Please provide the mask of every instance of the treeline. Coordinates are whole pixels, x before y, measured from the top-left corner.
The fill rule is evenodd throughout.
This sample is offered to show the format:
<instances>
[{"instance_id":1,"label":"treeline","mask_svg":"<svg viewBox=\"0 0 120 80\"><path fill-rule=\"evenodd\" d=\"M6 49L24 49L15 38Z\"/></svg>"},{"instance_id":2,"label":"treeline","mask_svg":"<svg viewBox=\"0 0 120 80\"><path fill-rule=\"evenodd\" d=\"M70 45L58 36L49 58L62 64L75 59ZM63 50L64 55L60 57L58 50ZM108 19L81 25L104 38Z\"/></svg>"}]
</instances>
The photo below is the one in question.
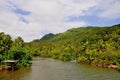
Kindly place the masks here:
<instances>
[{"instance_id":1,"label":"treeline","mask_svg":"<svg viewBox=\"0 0 120 80\"><path fill-rule=\"evenodd\" d=\"M12 39L10 35L6 34L3 32L1 32L0 35L0 63L4 60L19 60L18 65L21 66L26 66L30 65L29 59L30 61L32 59L32 55L31 55L30 51L25 48L23 39L20 37L19 37L14 40Z\"/></svg>"},{"instance_id":2,"label":"treeline","mask_svg":"<svg viewBox=\"0 0 120 80\"><path fill-rule=\"evenodd\" d=\"M65 61L77 60L78 63L86 63L91 64L96 66L107 67L110 65L117 65L117 68L120 69L120 24L116 25L107 27L90 27L74 28L67 31L66 32L55 35L53 36L52 34L52 39L47 33L47 39L45 39L46 35L44 36L44 40L32 41L34 42L26 43L26 45L27 49L31 50L33 55L36 56L47 57L51 57L55 59L59 59ZM48 39L49 37L50 39Z\"/></svg>"}]
</instances>

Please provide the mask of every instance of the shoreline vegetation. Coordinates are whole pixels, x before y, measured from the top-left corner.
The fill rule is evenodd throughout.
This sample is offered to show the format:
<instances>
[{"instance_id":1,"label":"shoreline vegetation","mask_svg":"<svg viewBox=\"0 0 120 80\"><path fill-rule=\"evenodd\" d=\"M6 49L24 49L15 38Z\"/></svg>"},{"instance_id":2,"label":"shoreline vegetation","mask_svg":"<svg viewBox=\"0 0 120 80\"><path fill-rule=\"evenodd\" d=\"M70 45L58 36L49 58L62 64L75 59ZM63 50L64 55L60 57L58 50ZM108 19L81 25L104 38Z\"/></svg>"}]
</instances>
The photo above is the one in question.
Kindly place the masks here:
<instances>
[{"instance_id":1,"label":"shoreline vegetation","mask_svg":"<svg viewBox=\"0 0 120 80\"><path fill-rule=\"evenodd\" d=\"M117 25L102 27L96 27L92 26L86 27L74 28L70 29L65 32L57 34L53 34L51 33L47 34L40 39L33 40L32 42L26 43L25 42L25 46L28 48L26 49L32 50L32 54L35 56L46 57L48 57L61 60L64 61L70 61L75 60L79 63L89 64L95 66L107 68L111 68L116 69L120 71L120 24L117 24Z\"/></svg>"},{"instance_id":2,"label":"shoreline vegetation","mask_svg":"<svg viewBox=\"0 0 120 80\"><path fill-rule=\"evenodd\" d=\"M8 67L5 62L4 64L3 61L8 60L18 60L17 65L18 67L27 66L31 65L30 60L32 60L32 55L30 51L26 48L25 48L24 44L25 44L22 38L20 37L19 37L14 40L12 39L10 35L6 34L3 32L1 32L0 35L0 71L7 70L8 68Z\"/></svg>"},{"instance_id":3,"label":"shoreline vegetation","mask_svg":"<svg viewBox=\"0 0 120 80\"><path fill-rule=\"evenodd\" d=\"M31 64L30 59L31 61L33 56L47 57L64 61L72 61L76 60L76 61L79 65L80 63L85 64L89 64L95 66L106 68L110 68L119 70L120 72L120 24L118 24L116 25L104 27L95 27L93 26L76 28L70 29L65 32L57 34L53 34L51 33L47 34L40 39L33 40L32 42L24 42L22 38L20 37L19 37L14 40L12 39L10 35L6 34L3 32L0 33L0 62L4 61L5 60L19 60L18 64L16 65L21 67L24 66L30 66ZM5 66L3 67L1 63L0 70L1 70L7 67Z\"/></svg>"}]
</instances>

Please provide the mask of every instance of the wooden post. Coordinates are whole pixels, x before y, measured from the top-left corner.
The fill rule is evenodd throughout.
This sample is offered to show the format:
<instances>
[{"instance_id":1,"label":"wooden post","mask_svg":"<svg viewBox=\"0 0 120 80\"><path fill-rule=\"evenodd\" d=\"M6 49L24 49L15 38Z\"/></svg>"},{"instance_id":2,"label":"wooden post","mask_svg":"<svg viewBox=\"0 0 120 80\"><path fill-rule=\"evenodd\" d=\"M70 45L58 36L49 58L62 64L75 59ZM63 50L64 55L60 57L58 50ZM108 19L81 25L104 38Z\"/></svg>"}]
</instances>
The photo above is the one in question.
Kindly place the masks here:
<instances>
[{"instance_id":1,"label":"wooden post","mask_svg":"<svg viewBox=\"0 0 120 80\"><path fill-rule=\"evenodd\" d=\"M14 65L15 64L11 65L12 69L13 72L14 68Z\"/></svg>"}]
</instances>

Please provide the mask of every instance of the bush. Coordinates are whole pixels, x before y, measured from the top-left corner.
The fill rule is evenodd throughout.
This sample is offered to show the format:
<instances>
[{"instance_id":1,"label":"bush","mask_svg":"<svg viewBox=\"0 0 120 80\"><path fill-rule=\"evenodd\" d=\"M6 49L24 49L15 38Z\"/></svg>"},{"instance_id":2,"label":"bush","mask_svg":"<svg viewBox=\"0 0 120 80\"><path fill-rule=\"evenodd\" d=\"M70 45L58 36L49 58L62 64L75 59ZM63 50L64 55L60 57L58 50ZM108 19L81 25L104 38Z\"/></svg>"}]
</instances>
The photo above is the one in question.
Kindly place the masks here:
<instances>
[{"instance_id":1,"label":"bush","mask_svg":"<svg viewBox=\"0 0 120 80\"><path fill-rule=\"evenodd\" d=\"M3 59L3 56L4 55L0 54L0 63Z\"/></svg>"},{"instance_id":2,"label":"bush","mask_svg":"<svg viewBox=\"0 0 120 80\"><path fill-rule=\"evenodd\" d=\"M8 57L6 58L13 60L19 60L18 64L22 66L25 66L29 64L29 60L33 59L32 58L32 54L28 53L30 52L24 48L20 47L15 47L17 48L11 48L8 53Z\"/></svg>"},{"instance_id":3,"label":"bush","mask_svg":"<svg viewBox=\"0 0 120 80\"><path fill-rule=\"evenodd\" d=\"M72 55L72 54L67 52L65 53L64 53L60 55L60 59L63 61L71 61L73 56Z\"/></svg>"}]
</instances>

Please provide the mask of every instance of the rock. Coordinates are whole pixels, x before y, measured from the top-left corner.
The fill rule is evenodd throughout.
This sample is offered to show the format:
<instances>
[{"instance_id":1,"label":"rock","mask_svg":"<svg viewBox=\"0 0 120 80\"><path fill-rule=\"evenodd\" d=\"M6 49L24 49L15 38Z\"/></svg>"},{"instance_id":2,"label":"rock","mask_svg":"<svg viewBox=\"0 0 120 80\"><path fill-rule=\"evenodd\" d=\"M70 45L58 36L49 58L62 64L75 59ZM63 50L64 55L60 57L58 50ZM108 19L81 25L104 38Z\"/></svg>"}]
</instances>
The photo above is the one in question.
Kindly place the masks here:
<instances>
[{"instance_id":1,"label":"rock","mask_svg":"<svg viewBox=\"0 0 120 80\"><path fill-rule=\"evenodd\" d=\"M108 67L108 68L117 69L117 65L110 64Z\"/></svg>"}]
</instances>

